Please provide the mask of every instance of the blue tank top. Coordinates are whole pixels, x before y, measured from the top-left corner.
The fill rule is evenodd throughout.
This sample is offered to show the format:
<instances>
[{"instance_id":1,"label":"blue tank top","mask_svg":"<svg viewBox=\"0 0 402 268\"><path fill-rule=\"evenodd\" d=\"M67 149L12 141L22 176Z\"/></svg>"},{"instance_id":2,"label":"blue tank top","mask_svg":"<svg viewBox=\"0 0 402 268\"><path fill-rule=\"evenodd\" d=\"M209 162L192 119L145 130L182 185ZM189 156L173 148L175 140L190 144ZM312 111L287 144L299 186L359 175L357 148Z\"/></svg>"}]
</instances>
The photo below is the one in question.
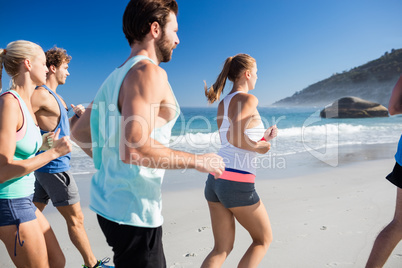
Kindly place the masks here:
<instances>
[{"instance_id":1,"label":"blue tank top","mask_svg":"<svg viewBox=\"0 0 402 268\"><path fill-rule=\"evenodd\" d=\"M60 112L60 118L59 122L57 126L53 132L56 132L59 128L60 130L59 138L70 135L70 126L67 111L59 97L50 89L45 85L41 86L50 92L49 93L53 95L57 102L59 106ZM65 155L53 160L46 165L36 171L47 173L58 173L66 171L70 169L70 165L71 153ZM42 135L49 132L41 129L41 133ZM38 154L43 153L43 151L36 153Z\"/></svg>"},{"instance_id":2,"label":"blue tank top","mask_svg":"<svg viewBox=\"0 0 402 268\"><path fill-rule=\"evenodd\" d=\"M13 159L16 160L25 160L34 157L36 153L42 144L42 138L38 127L35 123L25 103L16 91L10 90L2 94L11 94L18 100L23 116L23 126L21 127L25 132L20 140L16 140L16 147ZM35 177L33 173L26 174L28 175L12 179L0 184L0 199L10 199L26 197L34 193L34 187Z\"/></svg>"},{"instance_id":3,"label":"blue tank top","mask_svg":"<svg viewBox=\"0 0 402 268\"><path fill-rule=\"evenodd\" d=\"M402 136L401 136L399 141L397 151L395 155L395 159L397 163L401 166L402 166Z\"/></svg>"},{"instance_id":4,"label":"blue tank top","mask_svg":"<svg viewBox=\"0 0 402 268\"><path fill-rule=\"evenodd\" d=\"M90 120L93 149L93 161L97 171L92 178L90 194L90 208L98 214L105 218L120 224L154 228L162 225L163 219L161 212L162 208L162 201L161 186L165 170L127 164L121 161L119 148L122 124L121 115L118 108L118 98L122 82L131 68L141 60L152 60L144 56L135 56L129 60L121 67L112 72L99 89L93 103ZM179 115L179 108L176 100L176 114L174 118L159 128L154 128L149 136L166 146L170 145L171 130Z\"/></svg>"}]
</instances>

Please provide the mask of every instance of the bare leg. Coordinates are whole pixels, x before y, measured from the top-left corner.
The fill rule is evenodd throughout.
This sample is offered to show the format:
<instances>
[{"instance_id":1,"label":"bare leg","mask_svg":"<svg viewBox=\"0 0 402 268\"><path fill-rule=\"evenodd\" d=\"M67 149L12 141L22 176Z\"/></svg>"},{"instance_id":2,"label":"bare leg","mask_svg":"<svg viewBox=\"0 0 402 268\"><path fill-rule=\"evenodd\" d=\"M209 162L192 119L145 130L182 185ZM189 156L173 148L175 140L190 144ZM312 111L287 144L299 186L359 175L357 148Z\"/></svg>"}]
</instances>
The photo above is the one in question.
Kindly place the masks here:
<instances>
[{"instance_id":1,"label":"bare leg","mask_svg":"<svg viewBox=\"0 0 402 268\"><path fill-rule=\"evenodd\" d=\"M80 202L72 205L66 206L56 207L65 219L67 224L70 239L75 246L83 257L84 263L86 266L93 267L97 262L97 260L92 252L90 244L84 226L84 216L81 209Z\"/></svg>"},{"instance_id":2,"label":"bare leg","mask_svg":"<svg viewBox=\"0 0 402 268\"><path fill-rule=\"evenodd\" d=\"M260 200L258 203L251 206L231 208L231 210L236 218L239 222L249 233L253 239L252 243L239 263L238 268L246 267L245 268L257 267L265 255L267 251L272 240L272 232L270 223L268 215L266 211L265 207Z\"/></svg>"},{"instance_id":3,"label":"bare leg","mask_svg":"<svg viewBox=\"0 0 402 268\"><path fill-rule=\"evenodd\" d=\"M213 232L215 244L213 249L204 261L201 267L203 268L216 267L221 267L223 263L231 251L233 247L235 236L235 224L234 217L231 211L225 208L221 203L217 202L208 202L210 213Z\"/></svg>"},{"instance_id":4,"label":"bare leg","mask_svg":"<svg viewBox=\"0 0 402 268\"><path fill-rule=\"evenodd\" d=\"M380 232L375 241L370 255L367 263L365 268L376 268L383 267L392 252L402 238L402 188L397 188L397 193L395 213L393 220Z\"/></svg>"},{"instance_id":5,"label":"bare leg","mask_svg":"<svg viewBox=\"0 0 402 268\"><path fill-rule=\"evenodd\" d=\"M47 220L42 213L38 210L36 210L36 213L37 219L45 240L47 251L48 256L49 264L51 268L59 268L57 267L63 268L65 265L65 257L62 251L55 235L50 225Z\"/></svg>"},{"instance_id":6,"label":"bare leg","mask_svg":"<svg viewBox=\"0 0 402 268\"><path fill-rule=\"evenodd\" d=\"M42 213L45 208L46 206L46 204L38 202L34 202L34 204Z\"/></svg>"},{"instance_id":7,"label":"bare leg","mask_svg":"<svg viewBox=\"0 0 402 268\"><path fill-rule=\"evenodd\" d=\"M47 221L39 210L36 210L37 219L27 222L25 222L19 225L19 233L21 241L24 241L23 246L20 246L17 241L16 254L18 256L14 256L15 239L17 231L17 227L14 225L0 227L0 238L4 243L11 258L16 267L60 267L64 267L65 263L65 259L54 234ZM50 261L50 266L49 265L49 259Z\"/></svg>"}]
</instances>

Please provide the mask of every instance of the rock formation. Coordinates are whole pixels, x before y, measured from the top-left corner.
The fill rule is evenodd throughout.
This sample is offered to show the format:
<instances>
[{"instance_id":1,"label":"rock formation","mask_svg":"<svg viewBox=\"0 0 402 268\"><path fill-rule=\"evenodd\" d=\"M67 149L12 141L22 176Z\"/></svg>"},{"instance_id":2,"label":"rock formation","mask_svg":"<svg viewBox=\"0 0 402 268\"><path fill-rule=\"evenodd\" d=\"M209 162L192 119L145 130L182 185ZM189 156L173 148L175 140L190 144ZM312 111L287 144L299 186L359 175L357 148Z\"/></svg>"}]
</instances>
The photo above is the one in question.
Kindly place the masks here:
<instances>
[{"instance_id":1,"label":"rock formation","mask_svg":"<svg viewBox=\"0 0 402 268\"><path fill-rule=\"evenodd\" d=\"M372 102L355 97L345 97L336 101L331 105L326 107L320 112L320 116L324 118L357 118L380 117L388 117L388 112L387 108L380 104Z\"/></svg>"}]
</instances>

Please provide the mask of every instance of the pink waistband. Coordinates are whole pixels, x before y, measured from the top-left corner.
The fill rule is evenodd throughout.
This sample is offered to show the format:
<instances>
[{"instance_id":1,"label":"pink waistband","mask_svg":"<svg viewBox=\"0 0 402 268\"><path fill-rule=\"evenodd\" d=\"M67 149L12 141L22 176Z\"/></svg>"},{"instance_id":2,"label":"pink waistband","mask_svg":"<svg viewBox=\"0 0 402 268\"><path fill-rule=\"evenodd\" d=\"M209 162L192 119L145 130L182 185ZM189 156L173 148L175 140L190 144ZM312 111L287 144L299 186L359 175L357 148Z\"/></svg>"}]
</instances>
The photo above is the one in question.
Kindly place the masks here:
<instances>
[{"instance_id":1,"label":"pink waistband","mask_svg":"<svg viewBox=\"0 0 402 268\"><path fill-rule=\"evenodd\" d=\"M250 183L254 183L255 181L255 175L250 173L246 174L230 171L225 170L219 178L220 179L222 179L232 181ZM211 175L215 176L215 173L211 173Z\"/></svg>"}]
</instances>

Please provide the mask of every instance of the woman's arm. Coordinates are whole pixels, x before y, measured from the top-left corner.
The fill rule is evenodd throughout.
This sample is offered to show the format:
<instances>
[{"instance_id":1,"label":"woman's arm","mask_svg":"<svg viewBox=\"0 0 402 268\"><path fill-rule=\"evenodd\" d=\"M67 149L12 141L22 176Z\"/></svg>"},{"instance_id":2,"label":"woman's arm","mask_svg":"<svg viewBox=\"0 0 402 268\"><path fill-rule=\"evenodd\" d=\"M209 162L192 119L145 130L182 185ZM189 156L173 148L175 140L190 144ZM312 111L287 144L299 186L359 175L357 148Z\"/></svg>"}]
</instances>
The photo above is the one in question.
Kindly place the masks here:
<instances>
[{"instance_id":1,"label":"woman's arm","mask_svg":"<svg viewBox=\"0 0 402 268\"><path fill-rule=\"evenodd\" d=\"M254 114L255 115L258 103L258 99L253 95L240 93L233 97L231 105L229 107L228 115L231 122L227 138L230 143L234 146L245 150L252 151L262 154L266 153L271 149L271 144L265 140L261 140L256 142L251 140L245 133L246 128L253 119ZM233 101L234 98L236 98L234 102Z\"/></svg>"},{"instance_id":2,"label":"woman's arm","mask_svg":"<svg viewBox=\"0 0 402 268\"><path fill-rule=\"evenodd\" d=\"M25 160L13 160L16 146L16 132L18 124L23 123L19 121L19 116L21 112L18 102L15 98L6 94L0 98L0 176L0 184L11 179L21 177L30 173L41 167L52 160L61 156L71 151L71 145L67 136L57 141L58 134L54 141L54 147L39 155Z\"/></svg>"},{"instance_id":3,"label":"woman's arm","mask_svg":"<svg viewBox=\"0 0 402 268\"><path fill-rule=\"evenodd\" d=\"M402 113L402 75L401 75L394 88L391 95L388 108L389 114L393 115L400 114Z\"/></svg>"}]
</instances>

